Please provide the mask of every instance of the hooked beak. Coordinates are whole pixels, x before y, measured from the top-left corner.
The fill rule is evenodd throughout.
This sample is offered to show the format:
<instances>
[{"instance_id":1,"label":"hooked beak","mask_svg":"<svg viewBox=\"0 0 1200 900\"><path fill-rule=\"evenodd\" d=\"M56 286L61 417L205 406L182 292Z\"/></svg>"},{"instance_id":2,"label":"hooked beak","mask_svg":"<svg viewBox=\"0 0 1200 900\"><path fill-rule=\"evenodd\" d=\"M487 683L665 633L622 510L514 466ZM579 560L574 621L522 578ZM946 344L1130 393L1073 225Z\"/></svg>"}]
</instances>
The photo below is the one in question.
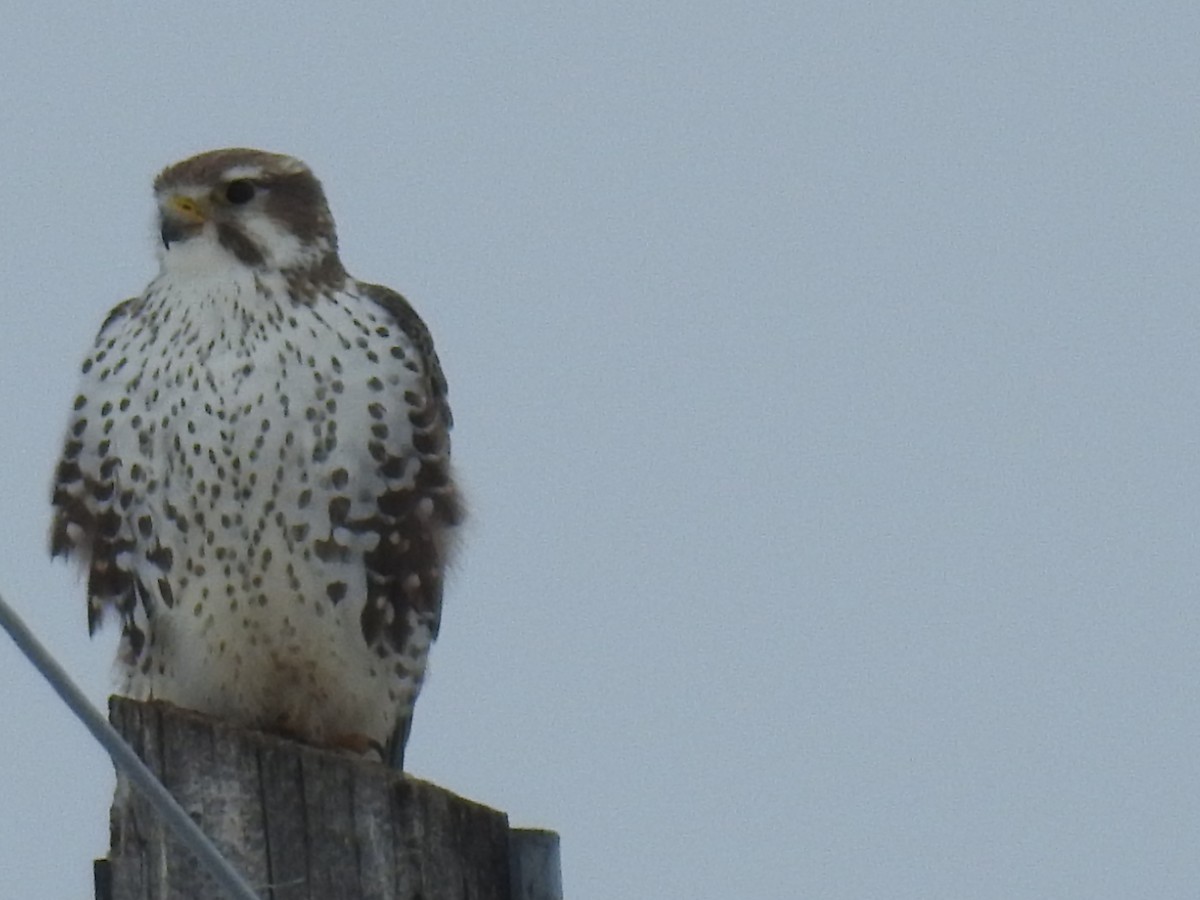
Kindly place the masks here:
<instances>
[{"instance_id":1,"label":"hooked beak","mask_svg":"<svg viewBox=\"0 0 1200 900\"><path fill-rule=\"evenodd\" d=\"M160 234L164 247L169 249L171 244L185 239L195 234L203 225L207 218L206 212L198 200L185 195L171 195L160 207Z\"/></svg>"}]
</instances>

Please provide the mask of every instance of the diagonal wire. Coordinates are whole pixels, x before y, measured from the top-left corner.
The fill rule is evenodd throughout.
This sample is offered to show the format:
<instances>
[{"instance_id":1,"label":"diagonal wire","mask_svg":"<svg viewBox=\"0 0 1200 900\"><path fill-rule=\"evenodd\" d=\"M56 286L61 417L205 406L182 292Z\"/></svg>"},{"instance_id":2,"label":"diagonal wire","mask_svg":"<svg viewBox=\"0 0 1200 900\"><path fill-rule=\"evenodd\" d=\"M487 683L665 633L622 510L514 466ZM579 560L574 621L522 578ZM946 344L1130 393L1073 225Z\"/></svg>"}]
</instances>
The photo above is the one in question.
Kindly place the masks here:
<instances>
[{"instance_id":1,"label":"diagonal wire","mask_svg":"<svg viewBox=\"0 0 1200 900\"><path fill-rule=\"evenodd\" d=\"M261 900L258 896L111 725L91 704L62 668L28 628L12 608L0 596L0 624L21 650L108 753L114 762L153 806L164 822L206 867L233 900Z\"/></svg>"}]
</instances>

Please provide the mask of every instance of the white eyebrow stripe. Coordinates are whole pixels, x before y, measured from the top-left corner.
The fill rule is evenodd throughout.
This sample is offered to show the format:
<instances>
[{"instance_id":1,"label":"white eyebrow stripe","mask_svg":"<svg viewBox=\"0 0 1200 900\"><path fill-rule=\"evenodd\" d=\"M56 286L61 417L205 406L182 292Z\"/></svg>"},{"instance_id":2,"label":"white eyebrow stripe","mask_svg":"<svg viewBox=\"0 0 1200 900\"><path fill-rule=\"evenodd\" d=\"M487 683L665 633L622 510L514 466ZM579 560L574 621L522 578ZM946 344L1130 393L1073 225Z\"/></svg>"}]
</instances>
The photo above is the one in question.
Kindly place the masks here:
<instances>
[{"instance_id":1,"label":"white eyebrow stripe","mask_svg":"<svg viewBox=\"0 0 1200 900\"><path fill-rule=\"evenodd\" d=\"M223 174L223 180L231 181L241 179L257 179L262 177L264 169L260 166L250 165L239 165L227 169Z\"/></svg>"}]
</instances>

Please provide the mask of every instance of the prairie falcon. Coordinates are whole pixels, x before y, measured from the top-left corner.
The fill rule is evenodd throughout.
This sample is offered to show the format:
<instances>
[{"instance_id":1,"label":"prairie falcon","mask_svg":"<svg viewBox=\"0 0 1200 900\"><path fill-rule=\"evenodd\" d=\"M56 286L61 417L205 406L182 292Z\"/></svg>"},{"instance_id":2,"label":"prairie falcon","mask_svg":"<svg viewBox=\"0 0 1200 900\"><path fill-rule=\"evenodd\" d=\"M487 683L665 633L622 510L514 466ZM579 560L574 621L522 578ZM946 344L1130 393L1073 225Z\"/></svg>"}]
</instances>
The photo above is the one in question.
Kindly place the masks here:
<instances>
[{"instance_id":1,"label":"prairie falcon","mask_svg":"<svg viewBox=\"0 0 1200 900\"><path fill-rule=\"evenodd\" d=\"M154 182L161 236L160 270L142 294L110 311L85 361L53 489L52 555L74 556L87 571L88 631L115 612L123 630L117 663L127 692L322 744L381 748L399 768L431 643L438 634L445 567L462 509L450 469L450 416L446 383L427 327L400 293L349 277L339 260L335 228L321 184L304 164L291 157L247 149L210 151L165 168Z\"/></svg>"}]
</instances>

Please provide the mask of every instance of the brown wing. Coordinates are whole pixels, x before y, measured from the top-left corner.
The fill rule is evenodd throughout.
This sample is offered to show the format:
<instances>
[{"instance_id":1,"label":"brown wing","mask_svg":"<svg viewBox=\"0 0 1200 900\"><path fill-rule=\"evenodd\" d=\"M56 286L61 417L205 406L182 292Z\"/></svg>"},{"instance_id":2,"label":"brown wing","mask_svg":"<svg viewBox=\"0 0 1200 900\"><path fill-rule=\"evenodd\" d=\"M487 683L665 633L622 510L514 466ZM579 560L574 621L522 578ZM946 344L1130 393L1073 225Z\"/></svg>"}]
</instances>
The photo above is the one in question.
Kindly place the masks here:
<instances>
[{"instance_id":1,"label":"brown wing","mask_svg":"<svg viewBox=\"0 0 1200 900\"><path fill-rule=\"evenodd\" d=\"M417 575L423 582L418 595L390 596L398 612L409 605L433 616L432 625L435 638L441 612L442 575L449 549L447 531L462 521L465 513L451 473L450 433L452 418L447 396L447 383L427 327L403 296L383 286L359 283L359 291L384 309L409 339L418 358L403 358L402 363L414 376L421 389L404 392L404 419L387 422L391 435L408 434L409 442L372 443L370 450L385 478L396 479L406 470L407 458L416 458L418 464L414 477L405 479L379 498L380 524L386 528L376 550L366 556L368 564L378 576Z\"/></svg>"},{"instance_id":2,"label":"brown wing","mask_svg":"<svg viewBox=\"0 0 1200 900\"><path fill-rule=\"evenodd\" d=\"M428 329L415 311L401 295L382 286L358 284L359 291L383 309L407 337L413 353L398 353L399 362L415 377L415 385L404 392L401 415L386 413L380 405L380 434L390 437L406 436L408 440L373 443L369 449L389 487L378 500L378 512L372 523L380 538L374 550L365 554L368 586L367 601L361 627L368 644L377 647L383 642L402 652L409 637L408 611L412 610L436 638L440 624L444 575L450 550L450 531L465 517L450 465L450 433L452 419L447 397L447 384ZM392 764L401 769L410 720L400 721L390 749ZM417 466L410 475L414 458Z\"/></svg>"},{"instance_id":3,"label":"brown wing","mask_svg":"<svg viewBox=\"0 0 1200 900\"><path fill-rule=\"evenodd\" d=\"M52 502L54 513L50 535L51 556L73 556L88 570L88 633L94 632L107 609L116 609L121 617L125 639L122 651L131 662L140 655L145 639L143 611L147 613L151 594L125 563L139 544L154 544L150 533L139 534L125 513L133 501L133 491L119 487L118 475L122 461L109 454L101 419L111 413L111 403L101 398L112 390L106 382L107 372L98 363L115 330L140 308L141 298L133 298L118 305L108 314L97 336L94 353L85 360L83 385L76 400L53 483Z\"/></svg>"}]
</instances>

